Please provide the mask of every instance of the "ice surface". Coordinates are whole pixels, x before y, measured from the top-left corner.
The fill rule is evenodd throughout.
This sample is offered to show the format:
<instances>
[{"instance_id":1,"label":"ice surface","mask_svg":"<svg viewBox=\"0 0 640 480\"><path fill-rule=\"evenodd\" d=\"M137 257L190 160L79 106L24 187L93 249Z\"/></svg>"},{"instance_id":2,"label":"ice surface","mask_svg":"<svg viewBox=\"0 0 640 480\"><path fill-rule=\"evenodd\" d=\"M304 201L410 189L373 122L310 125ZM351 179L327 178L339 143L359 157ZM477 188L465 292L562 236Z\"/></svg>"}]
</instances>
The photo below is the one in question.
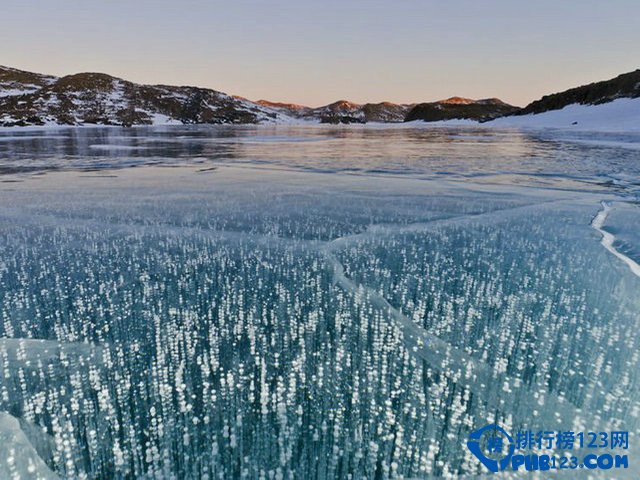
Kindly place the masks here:
<instances>
[{"instance_id":1,"label":"ice surface","mask_svg":"<svg viewBox=\"0 0 640 480\"><path fill-rule=\"evenodd\" d=\"M286 130L242 130L178 130L82 130L74 139L38 138L0 142L6 164L14 168L0 185L0 407L17 420L4 429L21 432L45 464L63 478L348 478L420 478L483 474L482 467L463 446L470 431L495 420L509 429L624 429L638 435L638 387L640 280L624 262L601 244L603 230L616 237L611 246L631 259L638 230L633 150L563 143L556 139L446 129L434 135L379 132L380 140L361 130L339 135L340 129ZM378 157L359 158L361 145L390 143ZM29 168L51 160L63 171L34 175ZM105 165L97 170L73 170L88 163L88 151ZM91 145L148 146L145 150L92 149ZM345 158L322 157L339 148ZM146 168L123 169L134 160ZM604 219L601 202L613 206Z\"/></svg>"},{"instance_id":2,"label":"ice surface","mask_svg":"<svg viewBox=\"0 0 640 480\"><path fill-rule=\"evenodd\" d=\"M36 129L0 129L0 171L4 173L78 169L108 169L142 165L213 165L228 164L253 168L257 166L318 172L375 175L409 175L446 180L496 181L499 175L516 175L528 185L534 180L541 186L550 186L561 181L599 182L616 181L623 177L640 178L640 167L637 161L640 133L585 133L566 131L520 131L478 127L455 128L331 126L248 126L230 127L167 126L163 127L141 127L129 129L97 127ZM510 177L509 184L519 180Z\"/></svg>"},{"instance_id":3,"label":"ice surface","mask_svg":"<svg viewBox=\"0 0 640 480\"><path fill-rule=\"evenodd\" d=\"M615 236L603 228L608 217L612 207L604 201L602 204L602 209L594 218L591 225L599 232L602 234L602 245L610 252L627 265L636 276L640 277L640 266L636 261L619 251L614 245L616 238Z\"/></svg>"},{"instance_id":4,"label":"ice surface","mask_svg":"<svg viewBox=\"0 0 640 480\"><path fill-rule=\"evenodd\" d=\"M36 450L20 427L19 421L7 413L0 411L0 478L14 480L52 480L57 479L60 477L53 473L43 461Z\"/></svg>"}]
</instances>

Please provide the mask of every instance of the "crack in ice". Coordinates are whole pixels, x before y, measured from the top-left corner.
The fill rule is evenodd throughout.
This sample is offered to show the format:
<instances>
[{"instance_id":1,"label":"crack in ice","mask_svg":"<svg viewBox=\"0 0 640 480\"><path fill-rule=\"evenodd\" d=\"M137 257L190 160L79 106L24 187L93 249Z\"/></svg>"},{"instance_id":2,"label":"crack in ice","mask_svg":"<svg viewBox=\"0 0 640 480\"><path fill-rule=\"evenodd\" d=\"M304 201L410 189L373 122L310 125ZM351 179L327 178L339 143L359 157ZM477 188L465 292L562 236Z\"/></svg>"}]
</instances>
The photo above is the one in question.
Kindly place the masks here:
<instances>
[{"instance_id":1,"label":"crack in ice","mask_svg":"<svg viewBox=\"0 0 640 480\"><path fill-rule=\"evenodd\" d=\"M506 212L520 212L538 208L543 205L563 202L567 200L554 200L478 213L466 214L403 225L372 224L363 232L342 236L328 241L295 239L250 232L219 231L191 226L167 226L130 225L113 222L108 226L126 232L140 232L182 235L189 234L222 239L246 238L259 243L281 242L286 245L302 247L322 254L333 273L334 283L350 294L364 293L366 301L379 310L386 313L399 329L402 334L407 351L415 358L428 364L430 368L441 372L452 380L468 389L490 408L501 409L510 404L521 414L533 414L544 405L555 413L555 418L558 422L583 418L581 409L564 398L556 395L543 383L528 384L521 379L500 373L489 364L475 358L463 350L430 333L389 303L383 295L372 287L361 285L348 277L335 252L353 243L378 238L383 235L425 232L439 227L450 226L473 220L503 219ZM63 356L76 355L83 361L91 360L101 364L102 347L79 343L5 338L0 340L0 356L26 367L37 361L50 362ZM632 260L618 252L613 246L614 236L602 229L611 207L602 201L603 208L594 218L591 225L603 235L602 243L608 250L627 264L636 275L640 276L640 266ZM8 420L0 421L0 435L14 435L16 421L0 411L0 420L6 416ZM42 470L42 478L57 478L34 451L30 458ZM31 221L55 225L60 219L52 215L32 215ZM79 227L95 227L98 221L91 219L68 219ZM6 219L16 215L5 208L3 214ZM20 446L27 451L30 446L24 440ZM591 422L599 423L601 419L591 417Z\"/></svg>"},{"instance_id":2,"label":"crack in ice","mask_svg":"<svg viewBox=\"0 0 640 480\"><path fill-rule=\"evenodd\" d=\"M528 384L520 379L500 374L490 365L473 358L466 352L429 333L393 306L375 289L355 282L346 275L344 267L333 252L351 242L383 234L393 234L411 232L420 232L440 226L451 225L470 219L481 219L492 218L507 211L532 209L544 204L563 202L557 200L475 214L463 215L397 227L389 226L372 226L365 232L337 238L322 245L321 251L333 271L334 282L350 294L365 292L368 300L373 306L388 313L400 329L409 353L447 375L455 382L465 386L492 408L504 407L508 401L519 408L521 413L535 413L543 404L555 411L557 422L581 418L581 409L564 398L548 390L545 383Z\"/></svg>"},{"instance_id":3,"label":"crack in ice","mask_svg":"<svg viewBox=\"0 0 640 480\"><path fill-rule=\"evenodd\" d=\"M632 259L621 253L613 246L616 239L614 235L604 229L604 225L612 209L612 205L604 201L601 202L602 208L593 219L590 225L602 235L601 243L606 250L625 263L636 276L640 277L640 265Z\"/></svg>"}]
</instances>

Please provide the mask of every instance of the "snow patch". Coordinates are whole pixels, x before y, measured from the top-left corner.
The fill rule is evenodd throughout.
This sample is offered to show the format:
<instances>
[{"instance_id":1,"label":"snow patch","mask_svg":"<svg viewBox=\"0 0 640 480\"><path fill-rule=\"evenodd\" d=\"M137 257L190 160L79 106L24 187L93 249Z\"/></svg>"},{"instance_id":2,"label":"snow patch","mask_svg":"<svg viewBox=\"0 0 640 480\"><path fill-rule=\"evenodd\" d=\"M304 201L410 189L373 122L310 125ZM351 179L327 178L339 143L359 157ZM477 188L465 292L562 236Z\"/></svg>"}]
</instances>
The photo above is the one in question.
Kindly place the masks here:
<instances>
[{"instance_id":1,"label":"snow patch","mask_svg":"<svg viewBox=\"0 0 640 480\"><path fill-rule=\"evenodd\" d=\"M617 132L626 131L640 132L640 98L621 98L604 104L590 105L572 104L560 110L554 110L542 113L519 116L502 117L486 123L484 125L494 127L548 128L554 128L571 129L577 131L613 131Z\"/></svg>"},{"instance_id":2,"label":"snow patch","mask_svg":"<svg viewBox=\"0 0 640 480\"><path fill-rule=\"evenodd\" d=\"M4 88L0 87L0 98L6 97L17 96L34 93L35 91L39 90L39 87L33 86L33 88L29 87L28 85L23 88Z\"/></svg>"},{"instance_id":3,"label":"snow patch","mask_svg":"<svg viewBox=\"0 0 640 480\"><path fill-rule=\"evenodd\" d=\"M148 113L151 119L152 125L182 125L182 122L171 117L160 113Z\"/></svg>"}]
</instances>

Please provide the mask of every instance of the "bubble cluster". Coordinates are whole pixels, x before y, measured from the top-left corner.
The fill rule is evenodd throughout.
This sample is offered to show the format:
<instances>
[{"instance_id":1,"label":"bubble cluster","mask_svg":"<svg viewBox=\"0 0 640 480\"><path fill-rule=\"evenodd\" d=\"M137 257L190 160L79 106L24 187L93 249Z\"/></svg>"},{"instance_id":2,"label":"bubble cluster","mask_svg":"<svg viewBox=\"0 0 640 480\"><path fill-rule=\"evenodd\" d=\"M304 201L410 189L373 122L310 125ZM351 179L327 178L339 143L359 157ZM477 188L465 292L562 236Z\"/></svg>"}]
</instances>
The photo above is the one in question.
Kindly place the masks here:
<instances>
[{"instance_id":1,"label":"bubble cluster","mask_svg":"<svg viewBox=\"0 0 640 480\"><path fill-rule=\"evenodd\" d=\"M344 199L309 196L299 208L300 194L265 203L215 197L201 204L187 198L152 206L148 198L124 209L117 201L101 209L74 204L62 214L55 202L39 206L30 221L5 215L0 250L0 408L36 430L43 439L37 453L62 478L259 478L408 478L482 473L482 467L463 446L470 431L495 420L508 429L522 427L561 428L595 421L631 430L637 427L637 279L613 264L589 223L592 206L539 202L513 197L492 203L467 191L463 197L403 196L398 216L392 203L368 198L369 212L351 215L361 196L355 196L351 206Z\"/></svg>"}]
</instances>

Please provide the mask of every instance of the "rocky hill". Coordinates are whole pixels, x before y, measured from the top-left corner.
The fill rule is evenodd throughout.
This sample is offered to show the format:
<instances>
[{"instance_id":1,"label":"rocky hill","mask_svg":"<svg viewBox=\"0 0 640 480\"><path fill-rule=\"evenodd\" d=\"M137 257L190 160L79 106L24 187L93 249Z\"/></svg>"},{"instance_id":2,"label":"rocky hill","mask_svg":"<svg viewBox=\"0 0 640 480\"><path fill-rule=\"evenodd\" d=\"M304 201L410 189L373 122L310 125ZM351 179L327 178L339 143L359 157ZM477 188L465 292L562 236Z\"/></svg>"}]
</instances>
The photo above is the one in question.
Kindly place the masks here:
<instances>
[{"instance_id":1,"label":"rocky hill","mask_svg":"<svg viewBox=\"0 0 640 480\"><path fill-rule=\"evenodd\" d=\"M266 100L258 100L256 103L261 106L268 108L273 109L289 116L293 118L303 118L310 115L313 108L297 104L289 103L278 102L274 102Z\"/></svg>"},{"instance_id":2,"label":"rocky hill","mask_svg":"<svg viewBox=\"0 0 640 480\"><path fill-rule=\"evenodd\" d=\"M210 89L194 87L183 87L160 85L141 85L100 73L82 73L58 78L50 76L35 74L0 66L0 126L13 126L57 124L70 125L92 124L111 125L134 125L180 123L184 124L207 123L213 124L274 122L288 120L278 111Z\"/></svg>"},{"instance_id":3,"label":"rocky hill","mask_svg":"<svg viewBox=\"0 0 640 480\"><path fill-rule=\"evenodd\" d=\"M377 103L355 104L345 100L341 100L325 106L317 108L310 111L312 116L319 119L323 123L356 123L379 122L389 123L402 122L412 105L395 104L388 102Z\"/></svg>"},{"instance_id":4,"label":"rocky hill","mask_svg":"<svg viewBox=\"0 0 640 480\"><path fill-rule=\"evenodd\" d=\"M322 123L342 124L376 122L391 123L404 121L406 114L414 105L395 104L389 102L358 104L342 99L327 105L315 108L293 104L271 102L260 99L257 103L263 106L276 109L282 113L301 120L318 121Z\"/></svg>"},{"instance_id":5,"label":"rocky hill","mask_svg":"<svg viewBox=\"0 0 640 480\"><path fill-rule=\"evenodd\" d=\"M622 119L628 123L628 118L637 118L636 107L622 99L640 99L640 69L607 80L596 82L557 93L547 95L523 108L514 107L495 98L480 100L474 100L458 97L453 97L442 101L418 104L406 116L406 121L418 120L431 121L438 121L454 119L467 119L482 122L491 121L491 125L509 126L544 125L564 126L569 125L597 125L601 130L616 119ZM562 110L570 106L570 110L561 115L554 113L552 117L539 118L539 114ZM606 108L592 109L576 108L578 107L601 106L616 101L624 102ZM532 118L524 122L517 120L526 116ZM607 119L607 115L613 115L613 118Z\"/></svg>"},{"instance_id":6,"label":"rocky hill","mask_svg":"<svg viewBox=\"0 0 640 480\"><path fill-rule=\"evenodd\" d=\"M465 119L481 121L485 121L512 113L518 110L518 107L510 105L496 98L476 100L459 97L451 97L450 99L427 103L422 103L415 106L406 114L405 121L423 120L429 122L457 119Z\"/></svg>"},{"instance_id":7,"label":"rocky hill","mask_svg":"<svg viewBox=\"0 0 640 480\"><path fill-rule=\"evenodd\" d=\"M548 111L561 109L569 105L577 104L584 105L596 105L610 102L619 98L636 98L640 97L640 69L626 73L609 80L601 81L570 89L562 92L544 96L539 100L533 102L513 114L518 115L537 114Z\"/></svg>"},{"instance_id":8,"label":"rocky hill","mask_svg":"<svg viewBox=\"0 0 640 480\"><path fill-rule=\"evenodd\" d=\"M415 104L374 103L358 104L342 100L317 108L301 105L260 100L256 102L210 89L188 86L142 85L101 73L82 73L61 77L39 74L0 66L0 126L59 125L99 124L104 125L199 124L245 124L306 122L340 124L378 122L389 123L418 120L429 122L459 119L473 120L483 122L502 117L509 118L558 110L570 105L600 105L622 98L640 98L640 70L624 74L610 80L598 82L546 96L522 109L508 104L496 98L478 100L456 97L434 102Z\"/></svg>"},{"instance_id":9,"label":"rocky hill","mask_svg":"<svg viewBox=\"0 0 640 480\"><path fill-rule=\"evenodd\" d=\"M35 92L43 87L50 85L57 80L56 77L28 72L7 67L0 66L0 97L7 97L27 94Z\"/></svg>"},{"instance_id":10,"label":"rocky hill","mask_svg":"<svg viewBox=\"0 0 640 480\"><path fill-rule=\"evenodd\" d=\"M402 122L413 105L399 105L387 102L358 104L342 100L317 108L300 105L260 100L256 102L210 89L189 86L141 85L101 73L82 73L60 77L38 74L0 66L0 126L65 125L97 124L104 125L189 124L227 124L284 123L303 121L338 124L376 122Z\"/></svg>"}]
</instances>

